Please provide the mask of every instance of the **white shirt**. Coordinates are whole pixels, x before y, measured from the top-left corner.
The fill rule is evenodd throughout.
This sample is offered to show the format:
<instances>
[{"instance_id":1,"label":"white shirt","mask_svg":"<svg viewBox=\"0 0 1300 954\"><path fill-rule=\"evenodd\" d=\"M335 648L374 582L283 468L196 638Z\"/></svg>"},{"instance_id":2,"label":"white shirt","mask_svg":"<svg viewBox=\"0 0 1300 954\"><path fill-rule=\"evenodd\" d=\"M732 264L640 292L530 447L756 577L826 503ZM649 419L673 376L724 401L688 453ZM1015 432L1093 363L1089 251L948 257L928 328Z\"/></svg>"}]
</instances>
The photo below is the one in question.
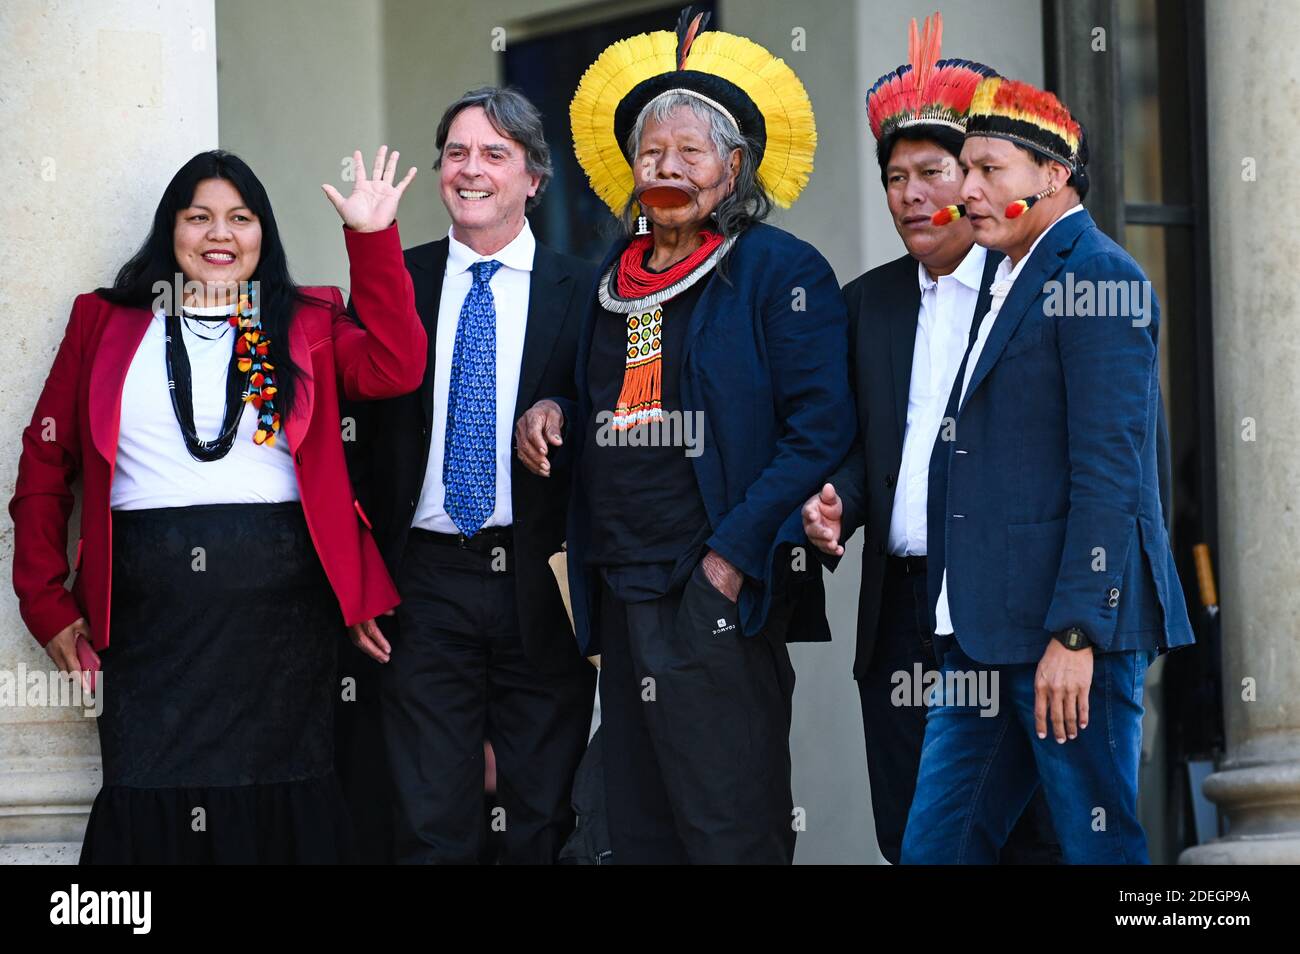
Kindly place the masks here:
<instances>
[{"instance_id":1,"label":"white shirt","mask_svg":"<svg viewBox=\"0 0 1300 954\"><path fill-rule=\"evenodd\" d=\"M218 461L200 462L189 455L173 408L167 384L164 313L154 315L129 366L123 385L116 463L110 490L110 508L117 511L224 503L275 503L301 499L287 438L281 430L273 448L252 442L257 425L257 412L252 404L245 404L232 449ZM195 431L200 439L212 439L220 433L225 410L226 383L236 329L228 324L182 320L182 338L190 362ZM185 308L185 314L229 314L230 308ZM212 341L217 328L225 329Z\"/></svg>"},{"instance_id":2,"label":"white shirt","mask_svg":"<svg viewBox=\"0 0 1300 954\"><path fill-rule=\"evenodd\" d=\"M992 297L989 310L982 320L976 340L972 346L963 377L962 389L958 404L959 409L964 405L967 389L981 353L999 313L1017 278L1043 238L1063 219L1083 209L1083 205L1076 205L1059 216L1037 237L1027 253L1013 268L1009 258L1004 258L997 268L991 290ZM945 565L936 607L936 634L950 634L954 632L947 592L947 569Z\"/></svg>"},{"instance_id":3,"label":"white shirt","mask_svg":"<svg viewBox=\"0 0 1300 954\"><path fill-rule=\"evenodd\" d=\"M493 255L483 256L457 240L449 228L449 249L439 306L433 385L433 418L430 448L422 490L411 526L435 532L456 534L460 531L444 510L445 492L443 473L448 398L455 339L461 308L474 280L470 267L477 261L495 260L503 263L490 280L496 315L496 478L495 509L483 526L509 526L513 521L510 474L512 451L513 416L518 391L528 311L530 282L536 243L526 218L521 231L510 243Z\"/></svg>"},{"instance_id":4,"label":"white shirt","mask_svg":"<svg viewBox=\"0 0 1300 954\"><path fill-rule=\"evenodd\" d=\"M930 458L957 373L968 344L987 254L987 250L975 244L952 273L932 280L923 264L917 262L921 298L911 369L903 449L890 522L888 548L891 556L926 555L928 481Z\"/></svg>"}]
</instances>

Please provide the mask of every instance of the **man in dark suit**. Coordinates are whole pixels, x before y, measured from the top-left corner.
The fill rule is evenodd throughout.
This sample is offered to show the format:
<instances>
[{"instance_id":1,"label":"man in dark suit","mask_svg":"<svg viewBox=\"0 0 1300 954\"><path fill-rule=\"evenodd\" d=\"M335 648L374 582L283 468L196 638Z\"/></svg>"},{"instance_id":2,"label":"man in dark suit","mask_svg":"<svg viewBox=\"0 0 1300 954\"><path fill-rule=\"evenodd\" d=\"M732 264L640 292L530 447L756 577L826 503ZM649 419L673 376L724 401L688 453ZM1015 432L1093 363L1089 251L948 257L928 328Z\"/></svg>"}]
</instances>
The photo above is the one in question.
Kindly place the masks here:
<instances>
[{"instance_id":1,"label":"man in dark suit","mask_svg":"<svg viewBox=\"0 0 1300 954\"><path fill-rule=\"evenodd\" d=\"M968 61L946 60L927 71L921 63L905 65L877 80L867 101L888 208L908 253L859 277L843 288L850 319L850 361L859 421L859 435L844 465L804 507L805 531L832 570L838 564L846 539L864 526L854 677L859 689L877 842L885 859L898 863L925 732L926 707L921 693L899 692L936 667L927 601L926 500L930 452L944 427L944 407L977 317L987 311L992 277L1002 255L976 245L968 220L937 227L931 216L959 201L961 177L957 162L963 139L960 127L974 84L991 69ZM1008 863L1053 862L1058 856L1044 804L1039 798L1016 831L1003 860ZM900 86L912 91L915 71L933 78L908 101L889 103L891 92ZM953 77L966 80L967 101L945 100L952 112L944 115L935 107L954 86Z\"/></svg>"},{"instance_id":2,"label":"man in dark suit","mask_svg":"<svg viewBox=\"0 0 1300 954\"><path fill-rule=\"evenodd\" d=\"M1067 863L1146 863L1148 850L1136 813L1144 675L1156 652L1194 641L1162 516L1158 454L1161 439L1158 352L1159 314L1147 280L1132 258L1098 229L1080 203L1088 189L1088 148L1082 129L1053 95L1010 80L988 78L973 95L962 156L962 196L979 244L1003 252L988 313L981 320L947 405L954 433L933 448L928 499L929 590L941 663L941 704L931 709L915 796L903 844L904 863L977 863L993 861L1019 813L1041 785ZM953 688L978 686L978 704Z\"/></svg>"},{"instance_id":3,"label":"man in dark suit","mask_svg":"<svg viewBox=\"0 0 1300 954\"><path fill-rule=\"evenodd\" d=\"M381 664L380 693L385 751L392 771L396 859L405 862L474 862L483 857L486 832L499 832L501 861L552 864L574 825L569 792L592 722L595 669L579 654L548 558L560 550L565 534L567 479L545 480L528 473L514 457L513 421L540 396L572 395L579 315L595 278L590 265L537 244L525 217L550 177L549 156L537 110L517 90L486 88L469 92L446 110L437 131L442 197L453 222L448 237L407 251L406 260L430 346L424 385L412 395L360 407L353 469L358 492L402 597L394 625L372 631L359 647ZM484 819L485 739L495 755L497 804Z\"/></svg>"}]
</instances>

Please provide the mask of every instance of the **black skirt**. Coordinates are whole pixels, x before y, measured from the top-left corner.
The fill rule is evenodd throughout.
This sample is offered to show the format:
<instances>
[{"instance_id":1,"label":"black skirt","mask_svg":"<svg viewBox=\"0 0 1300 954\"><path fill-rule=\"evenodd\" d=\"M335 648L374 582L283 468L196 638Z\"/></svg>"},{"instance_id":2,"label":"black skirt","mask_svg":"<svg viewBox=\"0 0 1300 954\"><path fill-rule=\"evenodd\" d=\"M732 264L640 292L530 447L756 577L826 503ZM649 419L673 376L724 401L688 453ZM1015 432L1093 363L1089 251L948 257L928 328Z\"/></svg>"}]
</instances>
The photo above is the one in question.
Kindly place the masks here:
<instances>
[{"instance_id":1,"label":"black skirt","mask_svg":"<svg viewBox=\"0 0 1300 954\"><path fill-rule=\"evenodd\" d=\"M351 826L333 764L333 712L337 651L343 623L336 599L321 568L299 503L214 505L114 512L111 644L102 653L102 711L98 723L105 779L92 808L81 854L82 864L161 863L333 863L351 860Z\"/></svg>"}]
</instances>

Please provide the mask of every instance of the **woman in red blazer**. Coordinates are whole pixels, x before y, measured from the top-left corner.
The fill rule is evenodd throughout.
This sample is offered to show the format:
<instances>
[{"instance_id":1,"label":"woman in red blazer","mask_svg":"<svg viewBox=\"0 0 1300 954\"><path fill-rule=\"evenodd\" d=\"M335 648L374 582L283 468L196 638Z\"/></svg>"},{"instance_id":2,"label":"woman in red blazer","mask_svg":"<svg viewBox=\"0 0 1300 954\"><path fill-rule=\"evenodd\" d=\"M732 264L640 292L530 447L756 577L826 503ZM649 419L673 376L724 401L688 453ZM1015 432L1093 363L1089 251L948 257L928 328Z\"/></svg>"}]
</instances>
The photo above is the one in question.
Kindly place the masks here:
<instances>
[{"instance_id":1,"label":"woman in red blazer","mask_svg":"<svg viewBox=\"0 0 1300 954\"><path fill-rule=\"evenodd\" d=\"M349 826L333 770L332 725L337 634L346 624L353 640L382 658L389 650L373 621L399 602L346 475L338 401L340 389L349 399L391 398L415 389L422 381L428 345L403 260L395 217L400 197L416 170L394 185L398 154L383 147L368 177L360 153L354 154L355 185L346 201L331 185L323 188L343 220L356 322L346 314L339 289L294 286L266 191L248 166L228 152L202 152L178 171L160 201L150 236L110 287L79 297L23 441L16 491L9 508L15 527L14 583L25 624L64 672L99 669L104 785L93 806L81 857L85 862L329 862L349 856ZM77 475L84 485L75 581L68 591L68 526Z\"/></svg>"}]
</instances>

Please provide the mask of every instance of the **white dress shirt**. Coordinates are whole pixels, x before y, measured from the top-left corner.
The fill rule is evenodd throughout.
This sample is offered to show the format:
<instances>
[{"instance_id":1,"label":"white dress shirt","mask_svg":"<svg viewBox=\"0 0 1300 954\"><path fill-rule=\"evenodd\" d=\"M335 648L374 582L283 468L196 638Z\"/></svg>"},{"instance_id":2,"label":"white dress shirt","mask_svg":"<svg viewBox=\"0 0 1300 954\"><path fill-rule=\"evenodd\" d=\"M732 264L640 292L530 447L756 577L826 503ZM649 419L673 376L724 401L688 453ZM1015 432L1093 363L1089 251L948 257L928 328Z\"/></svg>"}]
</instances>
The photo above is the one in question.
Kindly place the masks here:
<instances>
[{"instance_id":1,"label":"white dress shirt","mask_svg":"<svg viewBox=\"0 0 1300 954\"><path fill-rule=\"evenodd\" d=\"M967 347L987 254L987 250L975 244L953 272L933 280L922 263L917 262L921 298L911 369L903 449L889 526L888 553L897 556L926 555L928 481L930 458L957 373Z\"/></svg>"},{"instance_id":2,"label":"white dress shirt","mask_svg":"<svg viewBox=\"0 0 1300 954\"><path fill-rule=\"evenodd\" d=\"M457 534L459 530L444 508L445 496L443 473L448 399L455 339L461 308L474 280L471 266L478 261L496 260L502 264L490 281L496 316L496 477L495 508L483 526L510 526L513 520L510 477L512 449L513 417L518 391L529 302L530 279L537 245L526 218L522 229L510 243L493 255L482 256L456 238L449 228L449 248L438 313L433 384L433 418L430 448L422 490L411 526L439 533Z\"/></svg>"},{"instance_id":3,"label":"white dress shirt","mask_svg":"<svg viewBox=\"0 0 1300 954\"><path fill-rule=\"evenodd\" d=\"M251 403L245 404L232 448L221 459L202 463L189 455L168 391L165 354L165 318L161 310L154 315L130 363L123 385L116 462L110 490L110 509L130 510L226 503L273 503L299 500L299 490L288 443L282 429L273 447L253 443L258 413ZM190 365L195 433L202 439L212 439L220 432L225 410L227 381L236 329L230 324L181 320L182 337ZM212 316L231 313L231 308L185 308L185 314Z\"/></svg>"},{"instance_id":4,"label":"white dress shirt","mask_svg":"<svg viewBox=\"0 0 1300 954\"><path fill-rule=\"evenodd\" d=\"M1062 219L1083 209L1083 205L1076 205L1059 216L1037 237L1026 255L1012 268L1009 258L1004 258L998 267L991 289L992 296L989 310L982 320L975 342L972 346L963 377L962 388L957 407L964 405L967 390L974 370L1002 306L1027 261L1031 258L1039 243ZM951 634L954 630L951 618L947 590L947 569L945 565L936 607L936 634Z\"/></svg>"}]
</instances>

